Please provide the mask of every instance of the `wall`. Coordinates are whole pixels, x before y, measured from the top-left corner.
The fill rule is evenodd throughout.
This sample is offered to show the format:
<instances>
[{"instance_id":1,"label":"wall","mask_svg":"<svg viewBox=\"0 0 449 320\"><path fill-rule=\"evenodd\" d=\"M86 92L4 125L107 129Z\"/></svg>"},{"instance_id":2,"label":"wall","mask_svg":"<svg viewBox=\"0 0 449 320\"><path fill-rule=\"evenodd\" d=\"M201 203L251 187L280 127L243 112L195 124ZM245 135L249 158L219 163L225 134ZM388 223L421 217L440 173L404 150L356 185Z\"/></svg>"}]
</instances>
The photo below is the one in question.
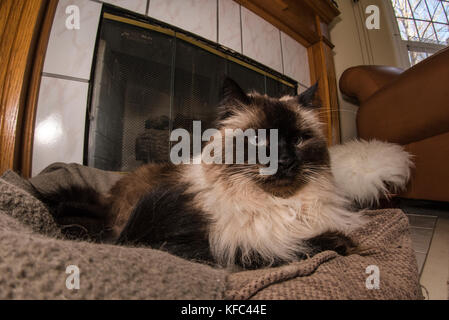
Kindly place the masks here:
<instances>
[{"instance_id":1,"label":"wall","mask_svg":"<svg viewBox=\"0 0 449 320\"><path fill-rule=\"evenodd\" d=\"M310 86L310 75L306 48L255 14L231 0L106 0L102 1L92 0L60 0L58 6L51 33L44 66L37 110L33 155L32 175L36 175L49 164L56 161L82 163L83 159L85 118L93 55L101 11L103 3L110 3L127 9L171 24L232 49L298 81L301 89ZM70 4L80 7L80 30L67 30L65 23L67 18L66 9Z\"/></svg>"},{"instance_id":2,"label":"wall","mask_svg":"<svg viewBox=\"0 0 449 320\"><path fill-rule=\"evenodd\" d=\"M335 54L334 58L337 77L338 81L343 73L349 67L360 65L387 65L401 67L406 67L395 38L395 28L388 2L390 0L360 0L357 4L350 0L340 0L338 2L341 15L330 25L330 37L332 42L335 46L334 50ZM349 141L357 136L356 120L357 106L343 99L339 90L340 120L341 136L342 142ZM365 25L365 21L368 16L365 12L366 7L370 5L377 5L380 10L380 29L368 30Z\"/></svg>"}]
</instances>

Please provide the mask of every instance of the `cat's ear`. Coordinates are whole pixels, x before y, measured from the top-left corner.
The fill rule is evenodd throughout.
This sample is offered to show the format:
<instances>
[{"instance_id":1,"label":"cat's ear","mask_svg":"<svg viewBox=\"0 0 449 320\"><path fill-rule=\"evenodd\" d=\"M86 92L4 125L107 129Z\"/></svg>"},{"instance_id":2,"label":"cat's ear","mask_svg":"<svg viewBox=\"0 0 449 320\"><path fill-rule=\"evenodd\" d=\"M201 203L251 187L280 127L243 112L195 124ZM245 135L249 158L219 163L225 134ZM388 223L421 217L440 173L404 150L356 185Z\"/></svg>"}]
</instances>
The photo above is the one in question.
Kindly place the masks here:
<instances>
[{"instance_id":1,"label":"cat's ear","mask_svg":"<svg viewBox=\"0 0 449 320\"><path fill-rule=\"evenodd\" d=\"M319 106L313 102L317 101L316 100L316 96L318 89L318 82L317 82L312 86L310 87L299 95L297 98L297 102L303 107L310 108L318 108Z\"/></svg>"},{"instance_id":2,"label":"cat's ear","mask_svg":"<svg viewBox=\"0 0 449 320\"><path fill-rule=\"evenodd\" d=\"M235 81L230 78L226 77L223 82L222 93L222 100L226 102L235 101L239 102L243 104L249 104L249 100L250 100L248 96L243 90Z\"/></svg>"}]
</instances>

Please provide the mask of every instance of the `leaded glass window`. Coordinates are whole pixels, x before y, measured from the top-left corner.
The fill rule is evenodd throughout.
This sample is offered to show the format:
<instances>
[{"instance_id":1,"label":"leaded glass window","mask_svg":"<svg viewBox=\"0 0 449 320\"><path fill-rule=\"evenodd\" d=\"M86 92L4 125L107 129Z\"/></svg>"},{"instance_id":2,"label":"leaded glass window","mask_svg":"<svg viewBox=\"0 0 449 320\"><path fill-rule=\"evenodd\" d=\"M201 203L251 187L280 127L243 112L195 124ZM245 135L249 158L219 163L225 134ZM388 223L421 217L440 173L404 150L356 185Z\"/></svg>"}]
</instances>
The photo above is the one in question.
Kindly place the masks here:
<instances>
[{"instance_id":1,"label":"leaded glass window","mask_svg":"<svg viewBox=\"0 0 449 320\"><path fill-rule=\"evenodd\" d=\"M391 0L402 41L406 42L409 52L410 63L413 65L419 62L445 46L449 45L449 0Z\"/></svg>"}]
</instances>

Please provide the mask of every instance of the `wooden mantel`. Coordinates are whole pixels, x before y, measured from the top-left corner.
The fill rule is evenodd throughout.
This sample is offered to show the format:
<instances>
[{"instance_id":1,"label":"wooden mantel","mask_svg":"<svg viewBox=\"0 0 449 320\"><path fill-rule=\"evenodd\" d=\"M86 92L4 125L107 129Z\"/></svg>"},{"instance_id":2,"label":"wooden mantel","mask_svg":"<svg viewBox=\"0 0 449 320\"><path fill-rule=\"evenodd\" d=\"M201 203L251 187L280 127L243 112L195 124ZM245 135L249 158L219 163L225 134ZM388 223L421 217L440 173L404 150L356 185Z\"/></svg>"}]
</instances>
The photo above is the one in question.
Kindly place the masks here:
<instances>
[{"instance_id":1,"label":"wooden mantel","mask_svg":"<svg viewBox=\"0 0 449 320\"><path fill-rule=\"evenodd\" d=\"M252 11L272 24L306 47L308 50L311 79L312 83L319 81L319 96L321 104L320 114L322 122L326 124L325 130L330 145L335 144L340 142L340 135L338 107L338 96L334 62L332 49L334 47L329 38L328 26L330 22L340 14L339 10L335 7L331 0L234 0L243 6Z\"/></svg>"},{"instance_id":2,"label":"wooden mantel","mask_svg":"<svg viewBox=\"0 0 449 320\"><path fill-rule=\"evenodd\" d=\"M318 30L317 19L319 17L320 22L326 25L330 23L334 18L340 14L337 8L332 4L330 0L234 0L266 20L302 44L307 47L319 41L322 35Z\"/></svg>"}]
</instances>

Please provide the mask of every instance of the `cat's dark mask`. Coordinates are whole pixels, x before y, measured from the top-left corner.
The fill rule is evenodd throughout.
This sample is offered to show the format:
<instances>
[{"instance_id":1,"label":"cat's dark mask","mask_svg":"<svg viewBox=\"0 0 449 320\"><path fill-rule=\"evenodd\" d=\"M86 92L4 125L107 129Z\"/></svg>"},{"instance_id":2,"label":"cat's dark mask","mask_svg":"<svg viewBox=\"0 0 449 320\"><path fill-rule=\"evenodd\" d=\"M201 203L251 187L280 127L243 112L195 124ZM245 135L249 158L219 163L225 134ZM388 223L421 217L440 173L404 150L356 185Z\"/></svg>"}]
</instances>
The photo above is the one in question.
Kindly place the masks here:
<instances>
[{"instance_id":1,"label":"cat's dark mask","mask_svg":"<svg viewBox=\"0 0 449 320\"><path fill-rule=\"evenodd\" d=\"M321 131L321 127L315 109L317 108L316 97L318 85L314 85L297 96L288 96L278 99L255 93L246 94L242 88L232 79L227 78L224 82L222 93L222 100L219 107L219 114L217 122L217 128L222 129L231 128L250 129L278 129L278 169L275 175L262 177L258 170L260 165L247 164L243 167L230 164L222 166L223 174L232 175L242 174L256 182L266 190L275 193L290 193L308 181L311 176L329 168L329 158L326 141Z\"/></svg>"}]
</instances>

